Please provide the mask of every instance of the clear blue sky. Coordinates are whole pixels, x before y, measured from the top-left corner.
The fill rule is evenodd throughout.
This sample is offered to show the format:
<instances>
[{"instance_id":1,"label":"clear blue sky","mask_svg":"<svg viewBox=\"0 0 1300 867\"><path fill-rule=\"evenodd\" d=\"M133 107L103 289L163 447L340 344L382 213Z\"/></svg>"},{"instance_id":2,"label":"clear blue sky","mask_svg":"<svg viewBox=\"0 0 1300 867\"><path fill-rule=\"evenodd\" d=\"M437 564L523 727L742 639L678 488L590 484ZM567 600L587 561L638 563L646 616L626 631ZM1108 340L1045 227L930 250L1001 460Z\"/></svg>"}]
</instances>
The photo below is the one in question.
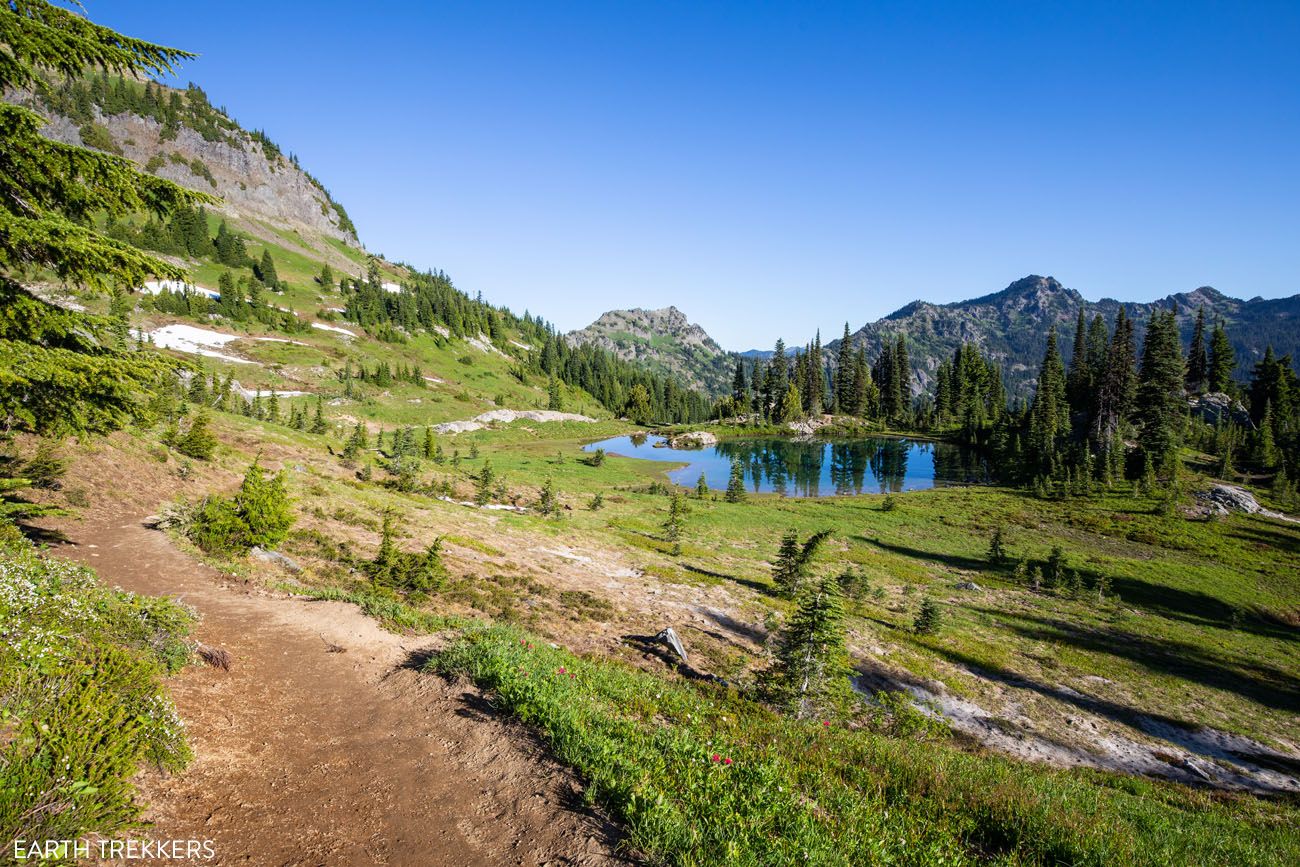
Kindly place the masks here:
<instances>
[{"instance_id":1,"label":"clear blue sky","mask_svg":"<svg viewBox=\"0 0 1300 867\"><path fill-rule=\"evenodd\" d=\"M1233 295L1273 297L1300 293L1300 3L707 3L180 2L88 0L90 17L135 35L201 52L180 77L195 80L246 126L263 128L327 184L349 210L370 250L423 267L442 267L464 289L515 309L539 311L565 329L582 326L607 308L676 304L729 348L742 349L863 324L916 298L945 302L992 292L1028 273L1051 274L1087 296L1145 300L1207 284Z\"/></svg>"}]
</instances>

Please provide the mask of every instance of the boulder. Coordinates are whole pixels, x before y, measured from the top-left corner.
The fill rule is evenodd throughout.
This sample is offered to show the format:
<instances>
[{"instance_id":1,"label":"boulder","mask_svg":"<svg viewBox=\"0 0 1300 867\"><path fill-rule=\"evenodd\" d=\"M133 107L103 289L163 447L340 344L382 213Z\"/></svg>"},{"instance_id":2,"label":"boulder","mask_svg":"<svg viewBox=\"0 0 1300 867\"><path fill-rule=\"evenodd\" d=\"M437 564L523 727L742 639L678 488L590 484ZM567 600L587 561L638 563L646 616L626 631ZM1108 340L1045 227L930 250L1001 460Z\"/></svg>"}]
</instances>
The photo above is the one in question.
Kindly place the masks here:
<instances>
[{"instance_id":1,"label":"boulder","mask_svg":"<svg viewBox=\"0 0 1300 867\"><path fill-rule=\"evenodd\" d=\"M718 440L715 434L705 431L692 431L672 436L669 441L669 445L674 448L685 449L697 449L718 444Z\"/></svg>"},{"instance_id":2,"label":"boulder","mask_svg":"<svg viewBox=\"0 0 1300 867\"><path fill-rule=\"evenodd\" d=\"M290 572L296 573L301 572L301 566L293 559L285 555L275 551L268 550L255 546L250 551L250 556L260 560L274 564Z\"/></svg>"},{"instance_id":3,"label":"boulder","mask_svg":"<svg viewBox=\"0 0 1300 867\"><path fill-rule=\"evenodd\" d=\"M1195 492L1195 497L1203 503L1206 510L1211 514L1224 515L1234 512L1258 515L1297 523L1297 519L1266 509L1260 505L1252 493L1242 488L1222 483L1212 483L1206 488Z\"/></svg>"}]
</instances>

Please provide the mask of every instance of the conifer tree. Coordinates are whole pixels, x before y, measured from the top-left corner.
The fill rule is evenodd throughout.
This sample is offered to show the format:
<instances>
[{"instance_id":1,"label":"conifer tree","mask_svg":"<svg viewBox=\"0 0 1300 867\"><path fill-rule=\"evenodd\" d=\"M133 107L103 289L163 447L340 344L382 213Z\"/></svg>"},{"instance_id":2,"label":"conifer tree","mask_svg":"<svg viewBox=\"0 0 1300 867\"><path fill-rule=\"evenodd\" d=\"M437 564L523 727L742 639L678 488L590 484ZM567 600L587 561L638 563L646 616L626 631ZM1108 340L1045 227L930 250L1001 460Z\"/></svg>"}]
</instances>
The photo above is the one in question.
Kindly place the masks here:
<instances>
[{"instance_id":1,"label":"conifer tree","mask_svg":"<svg viewBox=\"0 0 1300 867\"><path fill-rule=\"evenodd\" d=\"M773 567L773 582L781 593L788 598L794 597L808 576L808 569L819 548L833 534L830 530L817 532L801 545L797 533L792 530L783 534L776 562Z\"/></svg>"},{"instance_id":2,"label":"conifer tree","mask_svg":"<svg viewBox=\"0 0 1300 867\"><path fill-rule=\"evenodd\" d=\"M698 477L695 491L697 496L702 499L707 497L709 492L709 486L704 472L702 471Z\"/></svg>"},{"instance_id":3,"label":"conifer tree","mask_svg":"<svg viewBox=\"0 0 1300 867\"><path fill-rule=\"evenodd\" d=\"M913 624L914 632L919 635L930 635L938 632L942 627L942 611L940 606L931 596L926 596L922 600Z\"/></svg>"},{"instance_id":4,"label":"conifer tree","mask_svg":"<svg viewBox=\"0 0 1300 867\"><path fill-rule=\"evenodd\" d=\"M313 420L311 425L310 432L314 434L323 434L329 431L329 427L324 415L323 406L323 398L318 395L315 404L315 408Z\"/></svg>"},{"instance_id":5,"label":"conifer tree","mask_svg":"<svg viewBox=\"0 0 1300 867\"><path fill-rule=\"evenodd\" d=\"M850 332L849 324L846 320L835 364L833 412L843 414L850 414L853 410L854 361L855 357L853 342Z\"/></svg>"},{"instance_id":6,"label":"conifer tree","mask_svg":"<svg viewBox=\"0 0 1300 867\"><path fill-rule=\"evenodd\" d=\"M1221 321L1217 320L1212 333L1209 361L1208 388L1213 393L1228 392L1231 388L1236 365L1235 353Z\"/></svg>"},{"instance_id":7,"label":"conifer tree","mask_svg":"<svg viewBox=\"0 0 1300 867\"><path fill-rule=\"evenodd\" d=\"M787 422L799 419L803 413L803 406L799 390L793 381L790 381L783 399L778 410L774 415L774 421L781 422Z\"/></svg>"},{"instance_id":8,"label":"conifer tree","mask_svg":"<svg viewBox=\"0 0 1300 867\"><path fill-rule=\"evenodd\" d=\"M743 359L737 357L732 386L732 399L737 413L743 413L750 402Z\"/></svg>"},{"instance_id":9,"label":"conifer tree","mask_svg":"<svg viewBox=\"0 0 1300 867\"><path fill-rule=\"evenodd\" d=\"M1084 309L1080 308L1077 315L1072 357L1067 380L1067 389L1069 404L1073 412L1080 413L1087 411L1090 403L1093 383L1093 374L1089 361L1087 324Z\"/></svg>"},{"instance_id":10,"label":"conifer tree","mask_svg":"<svg viewBox=\"0 0 1300 867\"><path fill-rule=\"evenodd\" d=\"M725 494L725 502L734 503L743 502L747 497L745 486L743 465L739 459L732 461L729 479Z\"/></svg>"},{"instance_id":11,"label":"conifer tree","mask_svg":"<svg viewBox=\"0 0 1300 867\"><path fill-rule=\"evenodd\" d=\"M1180 445L1182 424L1186 409L1184 396L1185 368L1174 313L1153 313L1146 333L1138 390L1137 413L1140 422L1139 445L1156 466L1165 466L1173 459Z\"/></svg>"},{"instance_id":12,"label":"conifer tree","mask_svg":"<svg viewBox=\"0 0 1300 867\"><path fill-rule=\"evenodd\" d=\"M769 700L797 718L803 719L833 715L840 711L851 697L849 679L851 672L845 641L843 594L837 577L826 577L801 595L798 607L778 637L776 658L762 678L764 691Z\"/></svg>"},{"instance_id":13,"label":"conifer tree","mask_svg":"<svg viewBox=\"0 0 1300 867\"><path fill-rule=\"evenodd\" d=\"M102 213L113 219L140 212L161 216L213 199L143 172L123 157L55 141L40 134L46 121L34 111L0 101L0 290L0 370L0 415L8 426L35 430L106 431L123 426L175 365L162 357L124 350L106 337L112 324L97 317L61 310L35 298L19 282L25 274L42 269L61 281L102 291L141 285L149 276L183 280L184 270L99 231L91 217ZM44 0L0 4L0 95L33 89L46 73L77 81L88 67L124 76L167 74L191 54L121 35Z\"/></svg>"},{"instance_id":14,"label":"conifer tree","mask_svg":"<svg viewBox=\"0 0 1300 867\"><path fill-rule=\"evenodd\" d=\"M1063 438L1069 433L1069 410L1065 392L1066 383L1063 364L1058 351L1055 329L1049 331L1047 345L1038 380L1037 387L1030 411L1029 426L1029 451L1033 471L1040 476L1051 476L1057 468Z\"/></svg>"},{"instance_id":15,"label":"conifer tree","mask_svg":"<svg viewBox=\"0 0 1300 867\"><path fill-rule=\"evenodd\" d=\"M1203 304L1198 309L1188 353L1187 363L1186 382L1187 389L1193 393L1197 393L1204 389L1208 381L1209 375L1209 359L1206 347L1205 336L1205 312Z\"/></svg>"},{"instance_id":16,"label":"conifer tree","mask_svg":"<svg viewBox=\"0 0 1300 867\"><path fill-rule=\"evenodd\" d=\"M176 449L182 454L200 460L210 460L217 444L217 440L209 428L209 418L206 411L199 411L192 421L187 432L176 441Z\"/></svg>"},{"instance_id":17,"label":"conifer tree","mask_svg":"<svg viewBox=\"0 0 1300 867\"><path fill-rule=\"evenodd\" d=\"M255 459L248 469L233 502L237 513L244 526L243 541L246 547L258 546L269 549L273 548L286 538L294 521L283 471L268 477L260 465L260 459Z\"/></svg>"},{"instance_id":18,"label":"conifer tree","mask_svg":"<svg viewBox=\"0 0 1300 867\"><path fill-rule=\"evenodd\" d=\"M674 489L669 501L669 510L663 526L665 539L672 544L672 556L678 556L681 552L680 542L684 528L686 509L685 499L679 490Z\"/></svg>"}]
</instances>

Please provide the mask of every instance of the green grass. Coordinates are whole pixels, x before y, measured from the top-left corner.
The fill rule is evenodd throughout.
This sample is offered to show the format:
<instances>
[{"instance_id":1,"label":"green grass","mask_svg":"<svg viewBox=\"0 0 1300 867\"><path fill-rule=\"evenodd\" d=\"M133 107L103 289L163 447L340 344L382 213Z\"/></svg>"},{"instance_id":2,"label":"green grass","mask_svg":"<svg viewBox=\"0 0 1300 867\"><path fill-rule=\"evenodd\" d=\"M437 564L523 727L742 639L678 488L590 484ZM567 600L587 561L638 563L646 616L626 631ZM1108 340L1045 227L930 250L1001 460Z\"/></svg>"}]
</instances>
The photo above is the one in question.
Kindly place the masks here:
<instances>
[{"instance_id":1,"label":"green grass","mask_svg":"<svg viewBox=\"0 0 1300 867\"><path fill-rule=\"evenodd\" d=\"M576 769L587 786L586 797L610 809L627 827L629 844L657 864L960 864L990 861L1011 864L1290 864L1300 857L1300 841L1293 832L1300 815L1293 807L1245 798L1218 797L1184 788L1095 773L1053 771L990 757L977 757L941 744L913 742L832 725L783 719L729 691L664 680L613 661L582 658L511 628L474 629L431 662L431 668L447 675L466 675L491 692L493 704L541 731L559 758Z\"/></svg>"}]
</instances>

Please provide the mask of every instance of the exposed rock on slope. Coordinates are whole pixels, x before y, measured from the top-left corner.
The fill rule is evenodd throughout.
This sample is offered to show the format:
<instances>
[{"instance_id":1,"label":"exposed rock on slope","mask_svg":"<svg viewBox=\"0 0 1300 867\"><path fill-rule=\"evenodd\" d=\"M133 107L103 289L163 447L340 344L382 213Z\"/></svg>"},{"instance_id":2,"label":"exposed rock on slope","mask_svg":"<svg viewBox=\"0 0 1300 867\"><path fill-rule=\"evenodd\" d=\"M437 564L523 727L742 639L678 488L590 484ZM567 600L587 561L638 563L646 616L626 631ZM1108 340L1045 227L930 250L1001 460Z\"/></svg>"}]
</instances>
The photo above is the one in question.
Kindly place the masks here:
<instances>
[{"instance_id":1,"label":"exposed rock on slope","mask_svg":"<svg viewBox=\"0 0 1300 867\"><path fill-rule=\"evenodd\" d=\"M335 202L325 188L263 136L250 133L209 104L199 89L183 91L150 84L151 92L162 95L153 101L179 105L172 123L129 110L116 111L126 102L140 103L139 83L90 81L65 86L50 97L37 99L29 93L14 95L49 119L43 134L58 141L95 147L121 154L155 174L194 189L220 195L222 202L215 210L257 232L253 221L260 220L311 236L331 238L359 247L354 227L341 206ZM122 97L119 87L133 88L134 97ZM283 236L273 239L283 245Z\"/></svg>"}]
</instances>

